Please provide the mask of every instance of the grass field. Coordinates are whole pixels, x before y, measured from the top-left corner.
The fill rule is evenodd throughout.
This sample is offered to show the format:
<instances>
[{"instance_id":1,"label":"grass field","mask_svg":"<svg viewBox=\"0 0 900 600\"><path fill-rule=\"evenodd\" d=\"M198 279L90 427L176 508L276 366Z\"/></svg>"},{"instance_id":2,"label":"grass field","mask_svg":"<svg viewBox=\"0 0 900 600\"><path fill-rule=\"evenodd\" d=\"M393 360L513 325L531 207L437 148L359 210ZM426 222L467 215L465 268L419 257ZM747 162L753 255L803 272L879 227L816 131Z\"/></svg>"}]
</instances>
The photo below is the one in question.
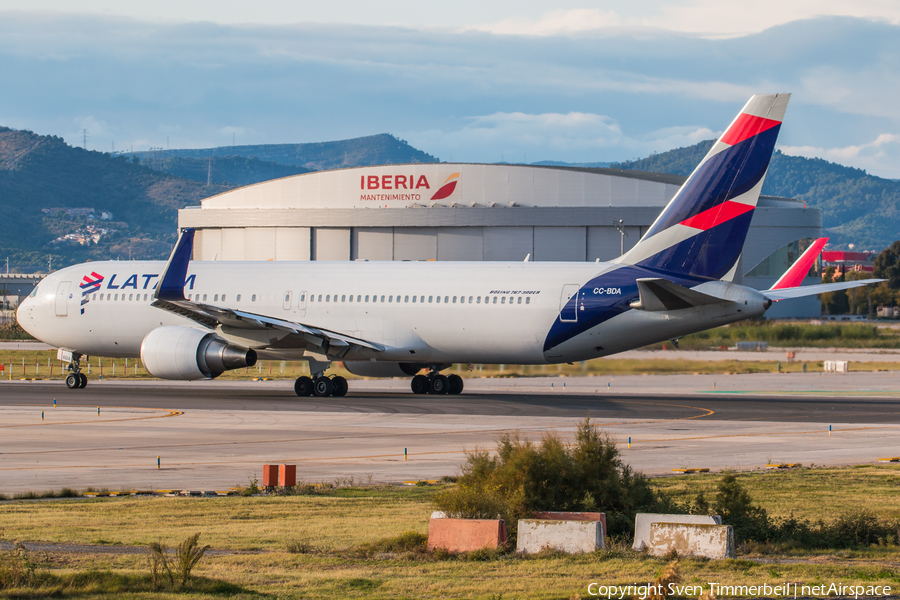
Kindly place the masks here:
<instances>
[{"instance_id":1,"label":"grass field","mask_svg":"<svg viewBox=\"0 0 900 600\"><path fill-rule=\"evenodd\" d=\"M143 545L159 539L172 546L194 532L202 532L201 542L233 552L208 556L199 563L193 598L364 598L571 598L575 593L586 599L589 582L620 585L651 582L667 561L631 551L627 542L617 541L610 550L570 557L551 554L530 558L508 555L436 557L420 553L373 552L365 546L410 530L426 533L432 497L441 487L334 489L324 495L222 498L119 498L0 504L0 539L90 544ZM900 466L865 466L850 468L808 469L740 474L739 479L755 500L775 516L790 515L829 520L844 510L867 508L884 518L900 518L900 498L896 493ZM846 551L769 553L762 559L757 551L734 560L714 561L689 559L680 561L684 584L754 585L785 582L890 585L900 589L899 548L890 544ZM54 552L38 559L49 580L32 598L57 592L57 597L138 598L172 597L151 590L144 555ZM714 496L718 475L694 475L653 479L653 486L683 500L703 489L709 499Z\"/></svg>"},{"instance_id":2,"label":"grass field","mask_svg":"<svg viewBox=\"0 0 900 600\"><path fill-rule=\"evenodd\" d=\"M512 378L517 377L594 376L656 374L732 374L790 372L803 372L804 366L808 372L823 372L823 362L802 362L714 360L626 359L605 358L572 365L474 365L471 372L462 364L454 365L447 373L454 372L465 378L494 377ZM5 366L0 380L37 379L65 379L65 364L56 359L56 351L11 351L0 351L0 362ZM83 371L92 379L152 379L138 359L114 359L92 356L88 362L82 362ZM226 380L275 379L294 379L302 375L310 375L306 362L260 361L257 366L227 372L219 378ZM900 371L900 362L851 362L850 371ZM338 362L328 374L338 374L351 379L362 379L346 371Z\"/></svg>"}]
</instances>

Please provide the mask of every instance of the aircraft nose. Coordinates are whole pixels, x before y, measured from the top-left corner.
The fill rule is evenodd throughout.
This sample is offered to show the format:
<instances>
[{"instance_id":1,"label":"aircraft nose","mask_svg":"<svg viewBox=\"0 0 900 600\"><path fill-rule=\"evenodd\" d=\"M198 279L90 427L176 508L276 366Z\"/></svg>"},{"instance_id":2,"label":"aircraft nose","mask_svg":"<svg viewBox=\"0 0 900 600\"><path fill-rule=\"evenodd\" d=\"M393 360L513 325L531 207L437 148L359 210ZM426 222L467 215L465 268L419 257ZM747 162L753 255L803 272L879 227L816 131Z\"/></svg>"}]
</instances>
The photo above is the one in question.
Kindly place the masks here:
<instances>
[{"instance_id":1,"label":"aircraft nose","mask_svg":"<svg viewBox=\"0 0 900 600\"><path fill-rule=\"evenodd\" d=\"M35 322L33 313L34 307L34 298L28 297L23 300L19 305L16 311L16 317L18 324L30 334L35 336L34 329L34 322Z\"/></svg>"}]
</instances>

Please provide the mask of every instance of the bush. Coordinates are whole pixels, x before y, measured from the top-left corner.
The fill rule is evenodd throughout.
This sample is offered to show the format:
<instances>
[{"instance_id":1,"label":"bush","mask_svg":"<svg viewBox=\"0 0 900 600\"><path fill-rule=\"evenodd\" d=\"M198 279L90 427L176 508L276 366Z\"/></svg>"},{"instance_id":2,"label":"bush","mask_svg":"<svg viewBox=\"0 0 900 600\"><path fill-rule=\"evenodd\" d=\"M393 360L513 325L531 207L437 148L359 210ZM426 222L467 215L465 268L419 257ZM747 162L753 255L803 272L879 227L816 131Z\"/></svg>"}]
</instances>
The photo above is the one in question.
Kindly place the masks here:
<instances>
[{"instance_id":1,"label":"bush","mask_svg":"<svg viewBox=\"0 0 900 600\"><path fill-rule=\"evenodd\" d=\"M370 543L361 545L355 549L354 553L361 558L370 558L378 554L392 553L396 554L419 555L424 555L427 551L427 544L428 536L411 530L403 533L397 536L386 538Z\"/></svg>"},{"instance_id":2,"label":"bush","mask_svg":"<svg viewBox=\"0 0 900 600\"><path fill-rule=\"evenodd\" d=\"M16 542L16 548L12 551L0 553L0 590L7 590L17 588L33 588L38 586L40 580L37 563L32 560L23 546Z\"/></svg>"},{"instance_id":3,"label":"bush","mask_svg":"<svg viewBox=\"0 0 900 600\"><path fill-rule=\"evenodd\" d=\"M586 419L578 425L574 444L567 445L558 436L546 434L539 445L521 439L516 435L503 435L498 442L497 455L493 457L486 451L476 451L467 454L458 485L439 494L434 505L452 518L503 518L513 539L518 519L527 517L535 511L606 511L610 535L633 532L633 520L636 512L672 509L672 504L657 496L650 487L645 477L623 464L614 441Z\"/></svg>"}]
</instances>

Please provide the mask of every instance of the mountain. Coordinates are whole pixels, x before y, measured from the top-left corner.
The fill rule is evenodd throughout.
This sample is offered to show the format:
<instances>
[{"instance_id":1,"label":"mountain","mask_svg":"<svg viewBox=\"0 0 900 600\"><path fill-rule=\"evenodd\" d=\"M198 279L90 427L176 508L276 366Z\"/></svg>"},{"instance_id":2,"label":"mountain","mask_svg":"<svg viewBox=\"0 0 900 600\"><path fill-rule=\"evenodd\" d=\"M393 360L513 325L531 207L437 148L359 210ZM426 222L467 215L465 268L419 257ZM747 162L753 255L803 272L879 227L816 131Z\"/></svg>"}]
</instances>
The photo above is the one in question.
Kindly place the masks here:
<instances>
[{"instance_id":1,"label":"mountain","mask_svg":"<svg viewBox=\"0 0 900 600\"><path fill-rule=\"evenodd\" d=\"M60 138L0 127L0 258L10 257L11 268L17 265L26 271L45 266L51 255L56 267L91 259L126 258L165 258L175 239L175 225L179 208L200 203L201 199L228 190L231 186L217 185L209 186L155 171L126 158L69 146ZM111 213L112 219L101 220L102 212ZM67 235L69 240L54 241Z\"/></svg>"},{"instance_id":2,"label":"mountain","mask_svg":"<svg viewBox=\"0 0 900 600\"><path fill-rule=\"evenodd\" d=\"M278 144L231 146L206 149L190 149L140 152L132 153L142 161L155 156L164 155L168 157L207 159L211 157L238 157L253 158L263 161L299 167L317 171L371 165L421 163L437 163L439 159L411 146L405 141L387 133L370 136L338 141L296 144Z\"/></svg>"},{"instance_id":3,"label":"mountain","mask_svg":"<svg viewBox=\"0 0 900 600\"><path fill-rule=\"evenodd\" d=\"M900 238L900 181L871 176L863 170L845 166L823 160L786 155L777 149L772 158L761 194L803 199L811 206L822 209L825 234L831 238L830 247L840 248L852 243L859 249L881 250ZM695 145L652 155L642 159L611 164L611 168L668 173L687 176L711 148L715 140L708 140Z\"/></svg>"},{"instance_id":4,"label":"mountain","mask_svg":"<svg viewBox=\"0 0 900 600\"><path fill-rule=\"evenodd\" d=\"M269 180L311 172L311 169L240 156L232 156L199 158L172 156L165 152L144 153L143 159L137 159L145 167L177 177L205 183L220 184L230 186L244 186Z\"/></svg>"}]
</instances>

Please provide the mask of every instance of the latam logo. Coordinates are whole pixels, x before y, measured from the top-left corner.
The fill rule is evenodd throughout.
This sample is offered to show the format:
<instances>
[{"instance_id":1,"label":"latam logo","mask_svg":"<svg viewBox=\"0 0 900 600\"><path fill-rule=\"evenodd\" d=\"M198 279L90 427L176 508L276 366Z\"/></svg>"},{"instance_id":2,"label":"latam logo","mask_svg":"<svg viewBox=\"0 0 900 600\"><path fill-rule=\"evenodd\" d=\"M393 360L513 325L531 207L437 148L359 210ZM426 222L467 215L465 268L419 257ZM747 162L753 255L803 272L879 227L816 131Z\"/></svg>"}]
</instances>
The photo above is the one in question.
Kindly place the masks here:
<instances>
[{"instance_id":1,"label":"latam logo","mask_svg":"<svg viewBox=\"0 0 900 600\"><path fill-rule=\"evenodd\" d=\"M90 294L96 292L101 289L104 277L96 272L92 272L89 276L84 276L83 281L79 286L82 290L81 308L79 312L83 315L85 311L84 306L89 302Z\"/></svg>"},{"instance_id":2,"label":"latam logo","mask_svg":"<svg viewBox=\"0 0 900 600\"><path fill-rule=\"evenodd\" d=\"M423 199L423 194L419 190L431 190L431 186L426 176L421 174L417 179L414 175L363 175L360 179L360 189L364 191L360 196L360 200L367 201L384 201L388 200L411 201L419 201ZM460 178L460 173L458 172L450 175L441 186L428 200L434 201L445 199L452 195L456 189ZM379 190L376 194L373 190Z\"/></svg>"},{"instance_id":3,"label":"latam logo","mask_svg":"<svg viewBox=\"0 0 900 600\"><path fill-rule=\"evenodd\" d=\"M91 274L83 277L83 282L78 286L82 289L81 314L85 313L84 307L89 301L92 294L109 290L124 290L128 289L135 290L155 290L158 284L159 274L131 274L127 276L116 274L111 275L108 280L103 275L93 272ZM194 290L196 275L192 274L186 277L184 287L190 290ZM120 284L115 284L118 276ZM108 295L107 300L111 299L112 294ZM123 292L122 300L126 299ZM117 293L115 299L119 299Z\"/></svg>"}]
</instances>

